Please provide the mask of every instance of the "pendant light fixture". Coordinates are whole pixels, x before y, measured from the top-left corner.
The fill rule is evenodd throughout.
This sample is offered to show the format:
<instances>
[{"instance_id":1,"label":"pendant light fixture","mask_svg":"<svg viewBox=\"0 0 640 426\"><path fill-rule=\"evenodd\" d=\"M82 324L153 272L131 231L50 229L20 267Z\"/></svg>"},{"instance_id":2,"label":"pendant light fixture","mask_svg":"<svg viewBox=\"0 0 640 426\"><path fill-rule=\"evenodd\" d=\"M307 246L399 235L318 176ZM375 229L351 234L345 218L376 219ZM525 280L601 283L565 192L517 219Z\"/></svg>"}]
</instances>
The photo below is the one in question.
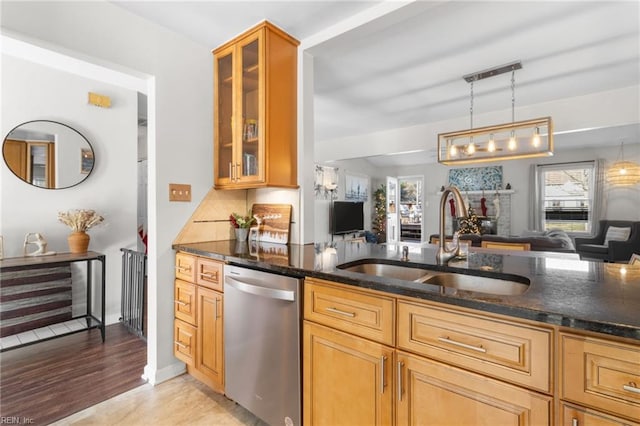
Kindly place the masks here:
<instances>
[{"instance_id":1,"label":"pendant light fixture","mask_svg":"<svg viewBox=\"0 0 640 426\"><path fill-rule=\"evenodd\" d=\"M553 155L553 127L551 117L546 117L523 121L515 122L515 71L522 68L522 62L518 61L467 75L463 77L470 85L470 129L438 134L438 161L445 165L473 163L513 159L549 156ZM474 83L485 78L491 77L511 71L511 99L512 119L510 123L477 128L473 129L473 121Z\"/></svg>"},{"instance_id":2,"label":"pendant light fixture","mask_svg":"<svg viewBox=\"0 0 640 426\"><path fill-rule=\"evenodd\" d=\"M621 144L618 156L617 161L612 164L607 173L607 179L610 184L614 186L631 186L640 183L640 165L634 162L624 160L624 142L621 142Z\"/></svg>"}]
</instances>

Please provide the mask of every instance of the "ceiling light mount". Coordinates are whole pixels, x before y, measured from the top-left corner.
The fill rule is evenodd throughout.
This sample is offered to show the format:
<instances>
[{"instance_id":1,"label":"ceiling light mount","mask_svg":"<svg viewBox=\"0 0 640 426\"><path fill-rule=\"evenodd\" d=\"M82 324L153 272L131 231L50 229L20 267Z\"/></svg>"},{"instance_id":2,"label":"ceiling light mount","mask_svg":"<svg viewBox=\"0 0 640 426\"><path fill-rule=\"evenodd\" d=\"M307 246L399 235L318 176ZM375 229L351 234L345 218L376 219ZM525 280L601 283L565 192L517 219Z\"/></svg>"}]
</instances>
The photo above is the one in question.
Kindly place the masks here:
<instances>
[{"instance_id":1,"label":"ceiling light mount","mask_svg":"<svg viewBox=\"0 0 640 426\"><path fill-rule=\"evenodd\" d=\"M463 79L469 83L491 77L521 69L522 69L522 64L520 60L506 64L502 65L463 76Z\"/></svg>"}]
</instances>

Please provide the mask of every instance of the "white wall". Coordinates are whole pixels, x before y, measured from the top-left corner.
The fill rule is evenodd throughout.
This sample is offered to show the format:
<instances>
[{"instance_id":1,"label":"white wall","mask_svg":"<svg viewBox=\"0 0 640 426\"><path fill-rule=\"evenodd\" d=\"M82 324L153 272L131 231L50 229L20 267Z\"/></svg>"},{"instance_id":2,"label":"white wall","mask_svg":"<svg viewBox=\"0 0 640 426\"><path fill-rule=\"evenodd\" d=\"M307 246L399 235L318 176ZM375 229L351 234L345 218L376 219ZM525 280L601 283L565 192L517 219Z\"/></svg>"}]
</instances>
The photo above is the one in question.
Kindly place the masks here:
<instances>
[{"instance_id":1,"label":"white wall","mask_svg":"<svg viewBox=\"0 0 640 426\"><path fill-rule=\"evenodd\" d=\"M144 20L107 1L86 2L2 2L1 28L35 40L38 44L69 53L74 56L138 76L148 75L149 119L149 258L148 272L149 308L148 363L144 372L153 384L180 373L185 366L173 357L173 283L174 253L171 247L172 241L213 184L212 146L213 86L212 80L213 70L211 50L214 46L202 46L168 30ZM168 203L168 186L169 182L192 184L192 202ZM135 219L135 202L129 207L120 203L119 197L113 197L108 200L114 208L130 210ZM119 161L118 151L112 150L98 153L109 164ZM136 174L134 164L130 172Z\"/></svg>"},{"instance_id":2,"label":"white wall","mask_svg":"<svg viewBox=\"0 0 640 426\"><path fill-rule=\"evenodd\" d=\"M557 151L551 158L516 160L471 165L467 167L475 167L499 165L503 166L503 181L505 186L509 182L515 192L512 196L512 210L511 233L516 235L529 228L528 219L529 200L528 196L529 182L529 169L531 164L546 164L601 159L605 159L605 167L609 166L619 158L619 146L612 148L610 142L606 148L587 148L565 151ZM378 185L384 181L385 176L400 176L425 175L425 206L423 214L426 236L437 233L438 229L440 197L437 193L441 186L448 183L449 166L431 163L422 165L386 168L371 169L370 165L362 169L372 173L372 182ZM618 220L640 220L640 184L633 187L607 187L605 191L604 208L605 219ZM624 150L624 159L640 163L640 141L625 141ZM338 162L355 171L363 159Z\"/></svg>"},{"instance_id":3,"label":"white wall","mask_svg":"<svg viewBox=\"0 0 640 426\"><path fill-rule=\"evenodd\" d=\"M364 220L365 230L371 231L371 222L373 207L373 193L377 187L371 177L376 175L377 171L375 167L365 160L357 160L336 161L325 165L331 167L338 168L338 181L337 194L334 198L334 201L345 199L345 173L350 172L362 176L369 176L368 200L364 204ZM331 241L330 226L330 199L316 199L314 202L314 210L313 215L305 216L305 220L310 220L313 216L315 242L326 242ZM332 240L342 240L343 236L334 236Z\"/></svg>"},{"instance_id":4,"label":"white wall","mask_svg":"<svg viewBox=\"0 0 640 426\"><path fill-rule=\"evenodd\" d=\"M94 170L82 184L67 189L51 190L36 188L20 180L3 164L0 174L2 183L0 232L3 236L5 257L21 256L24 237L27 232L40 232L47 238L49 251L68 252L67 236L70 232L69 228L57 220L57 212L77 208L94 209L105 217L105 223L90 230L90 250L106 253L106 323L116 323L120 315L120 247L131 247L136 241L135 205L136 201L136 178L137 96L135 92L92 80L6 55L2 55L2 121L0 130L4 136L14 127L26 121L43 119L61 122L77 130L87 138L93 147L96 161ZM109 109L99 108L86 103L89 90L112 97L113 107ZM70 172L79 173L80 148L76 146L65 146L65 151L74 158ZM74 314L85 311L86 299L80 297L77 304L74 300ZM84 290L74 288L74 294ZM65 165L58 163L60 169Z\"/></svg>"}]
</instances>

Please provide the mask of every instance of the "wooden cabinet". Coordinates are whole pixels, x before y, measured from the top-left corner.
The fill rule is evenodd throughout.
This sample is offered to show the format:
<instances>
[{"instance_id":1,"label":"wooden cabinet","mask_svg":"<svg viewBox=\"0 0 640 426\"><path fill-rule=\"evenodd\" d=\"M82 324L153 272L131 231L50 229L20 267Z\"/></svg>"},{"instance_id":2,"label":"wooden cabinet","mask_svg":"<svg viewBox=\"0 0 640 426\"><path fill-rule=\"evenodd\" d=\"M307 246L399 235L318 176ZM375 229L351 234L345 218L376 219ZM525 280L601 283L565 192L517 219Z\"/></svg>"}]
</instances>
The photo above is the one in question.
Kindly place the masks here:
<instances>
[{"instance_id":1,"label":"wooden cabinet","mask_svg":"<svg viewBox=\"0 0 640 426\"><path fill-rule=\"evenodd\" d=\"M564 332L560 336L560 397L563 403L576 403L581 408L563 408L563 420L567 425L568 413L572 413L571 419L589 418L590 423L598 424L612 421L616 424L631 424L628 420L636 422L640 421L640 345L635 345ZM604 413L628 419L616 423ZM587 424L584 421L578 425Z\"/></svg>"},{"instance_id":2,"label":"wooden cabinet","mask_svg":"<svg viewBox=\"0 0 640 426\"><path fill-rule=\"evenodd\" d=\"M176 357L186 363L188 373L217 391L224 392L223 322L223 296L222 292L223 266L221 262L184 253L178 252L176 256L176 278L174 288L174 353Z\"/></svg>"},{"instance_id":3,"label":"wooden cabinet","mask_svg":"<svg viewBox=\"0 0 640 426\"><path fill-rule=\"evenodd\" d=\"M303 327L304 356L303 363L304 374L303 413L305 425L391 425L393 421L393 387L391 369L393 357L393 348L307 321L305 321Z\"/></svg>"},{"instance_id":4,"label":"wooden cabinet","mask_svg":"<svg viewBox=\"0 0 640 426\"><path fill-rule=\"evenodd\" d=\"M195 376L217 390L223 392L222 384L224 383L223 342L222 343L223 329L223 297L221 293L199 286L198 289L198 324L197 333L198 349L196 353L195 366L195 370L203 375L203 377Z\"/></svg>"},{"instance_id":5,"label":"wooden cabinet","mask_svg":"<svg viewBox=\"0 0 640 426\"><path fill-rule=\"evenodd\" d=\"M196 277L195 273L196 269L196 257L189 254L178 252L175 258L175 278L188 282L195 283L196 281Z\"/></svg>"},{"instance_id":6,"label":"wooden cabinet","mask_svg":"<svg viewBox=\"0 0 640 426\"><path fill-rule=\"evenodd\" d=\"M552 373L551 350L554 330L492 318L480 314L462 313L449 308L405 301L398 301L398 347L428 357L546 393L552 393Z\"/></svg>"},{"instance_id":7,"label":"wooden cabinet","mask_svg":"<svg viewBox=\"0 0 640 426\"><path fill-rule=\"evenodd\" d=\"M553 396L552 363L553 329L512 322L445 308L434 304L394 297L378 292L312 278L305 279L304 363L304 411L305 425L343 424L390 424L459 425L463 424L548 425L553 423Z\"/></svg>"},{"instance_id":8,"label":"wooden cabinet","mask_svg":"<svg viewBox=\"0 0 640 426\"><path fill-rule=\"evenodd\" d=\"M189 366L195 365L195 358L197 347L196 327L181 320L175 318L174 323L174 355L179 359Z\"/></svg>"},{"instance_id":9,"label":"wooden cabinet","mask_svg":"<svg viewBox=\"0 0 640 426\"><path fill-rule=\"evenodd\" d=\"M220 261L199 257L196 263L196 283L200 286L207 287L220 292L223 292L223 265Z\"/></svg>"},{"instance_id":10,"label":"wooden cabinet","mask_svg":"<svg viewBox=\"0 0 640 426\"><path fill-rule=\"evenodd\" d=\"M397 382L397 425L427 425L450 426L483 424L508 426L541 425L551 424L551 419L553 400L551 396L544 395L429 359L398 351L396 360Z\"/></svg>"},{"instance_id":11,"label":"wooden cabinet","mask_svg":"<svg viewBox=\"0 0 640 426\"><path fill-rule=\"evenodd\" d=\"M561 407L560 419L559 424L563 426L640 426L640 423L628 421L621 418L583 407L573 405L562 402Z\"/></svg>"},{"instance_id":12,"label":"wooden cabinet","mask_svg":"<svg viewBox=\"0 0 640 426\"><path fill-rule=\"evenodd\" d=\"M216 189L254 188L268 186L297 187L297 47L299 42L278 28L265 21L214 50L214 181Z\"/></svg>"},{"instance_id":13,"label":"wooden cabinet","mask_svg":"<svg viewBox=\"0 0 640 426\"><path fill-rule=\"evenodd\" d=\"M305 295L304 306L305 318L324 325L391 346L395 344L395 298L347 288L343 285L336 285L328 281L309 278L305 280Z\"/></svg>"},{"instance_id":14,"label":"wooden cabinet","mask_svg":"<svg viewBox=\"0 0 640 426\"><path fill-rule=\"evenodd\" d=\"M196 285L191 283L176 279L174 287L174 317L190 324L195 325L197 312L196 311Z\"/></svg>"}]
</instances>

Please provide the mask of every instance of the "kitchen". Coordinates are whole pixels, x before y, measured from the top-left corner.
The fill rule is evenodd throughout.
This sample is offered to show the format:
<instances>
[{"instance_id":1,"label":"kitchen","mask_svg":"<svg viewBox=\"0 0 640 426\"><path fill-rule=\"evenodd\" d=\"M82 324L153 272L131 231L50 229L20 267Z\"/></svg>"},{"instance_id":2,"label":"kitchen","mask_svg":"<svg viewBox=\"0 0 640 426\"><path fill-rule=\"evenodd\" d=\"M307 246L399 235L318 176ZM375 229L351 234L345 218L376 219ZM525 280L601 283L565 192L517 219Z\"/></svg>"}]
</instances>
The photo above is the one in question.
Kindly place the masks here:
<instances>
[{"instance_id":1,"label":"kitchen","mask_svg":"<svg viewBox=\"0 0 640 426\"><path fill-rule=\"evenodd\" d=\"M149 95L152 103L155 99L156 118L150 117L150 123L156 123L155 163L157 180L151 183L150 213L154 218L150 231L150 318L152 322L149 345L156 350L150 351L148 378L154 383L172 376L179 365L172 356L172 319L168 313L173 309L172 296L165 290L172 287L173 265L171 244L195 209L195 203L169 204L166 200L166 187L169 182L188 182L192 184L194 203L203 199L211 187L212 130L211 126L212 106L211 56L209 52L185 42L183 48L166 50L175 43L166 31L157 30L166 42L162 47L150 35L146 40L144 31L131 28L123 23L134 25L145 24L109 4L78 4L66 11L63 5L20 5L19 11L24 13L22 18L11 14L10 7L4 6L3 27L44 39L90 56L127 64L128 68L144 71L149 75L155 75L157 87ZM312 241L314 223L309 218L315 206L309 196L304 195L294 212L292 235L294 241ZM72 18L78 14L94 18L72 23L68 21L58 33L41 30L54 24L40 25L35 21L46 16L60 16L61 23ZM149 45L165 51L167 68L155 69L150 63ZM250 204L274 197L289 201L286 191L274 189L248 195L255 198ZM115 53L105 44L101 34L112 34L113 28L119 28L115 41L126 47ZM309 159L309 145L298 150L301 157L304 152L307 170L313 163L313 158ZM179 57L184 61L181 69L175 69L168 65L172 57ZM236 203L229 211L240 211L246 200L244 196L239 200L228 201ZM68 193L66 204L82 204L82 198L75 199L73 193ZM180 108L200 102L207 108L191 108L186 115ZM309 188L309 177L302 173L299 182L302 188ZM39 198L43 193L22 191L26 197ZM174 145L175 140L182 140L179 148ZM206 63L208 68L198 70L201 64ZM376 153L369 144L367 152ZM99 28L89 28L99 22ZM7 181L3 178L3 193ZM129 40L142 40L132 44ZM4 24L12 21L15 26ZM466 98L466 91L459 96ZM33 22L26 22L28 16Z\"/></svg>"}]
</instances>

